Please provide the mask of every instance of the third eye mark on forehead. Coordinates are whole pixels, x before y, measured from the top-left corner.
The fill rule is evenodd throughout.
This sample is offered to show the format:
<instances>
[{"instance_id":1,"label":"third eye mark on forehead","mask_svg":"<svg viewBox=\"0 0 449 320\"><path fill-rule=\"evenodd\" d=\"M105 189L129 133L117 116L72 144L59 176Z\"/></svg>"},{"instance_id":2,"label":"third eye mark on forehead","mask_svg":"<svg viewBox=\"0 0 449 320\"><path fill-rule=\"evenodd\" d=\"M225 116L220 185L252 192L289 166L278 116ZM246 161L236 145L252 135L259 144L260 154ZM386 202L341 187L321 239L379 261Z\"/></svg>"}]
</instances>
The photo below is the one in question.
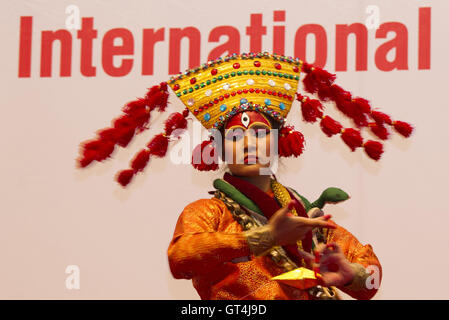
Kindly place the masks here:
<instances>
[{"instance_id":1,"label":"third eye mark on forehead","mask_svg":"<svg viewBox=\"0 0 449 320\"><path fill-rule=\"evenodd\" d=\"M263 130L267 133L269 133L267 131L271 129L270 127L262 123L258 123L251 126L247 129L243 127L239 126L235 126L231 128L225 130L225 139L230 140L234 140L232 139L238 140L243 136L245 131L250 130L252 130L256 132L262 129Z\"/></svg>"}]
</instances>

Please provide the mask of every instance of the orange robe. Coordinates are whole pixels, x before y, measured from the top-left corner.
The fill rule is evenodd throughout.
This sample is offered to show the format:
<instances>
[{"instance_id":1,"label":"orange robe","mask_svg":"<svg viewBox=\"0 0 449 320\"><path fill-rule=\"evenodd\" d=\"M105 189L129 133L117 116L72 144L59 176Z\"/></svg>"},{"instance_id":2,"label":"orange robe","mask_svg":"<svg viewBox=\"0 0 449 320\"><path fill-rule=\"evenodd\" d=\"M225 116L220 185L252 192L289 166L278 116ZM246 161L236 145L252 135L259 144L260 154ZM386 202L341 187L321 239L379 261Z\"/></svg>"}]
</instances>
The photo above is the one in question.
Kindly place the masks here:
<instances>
[{"instance_id":1,"label":"orange robe","mask_svg":"<svg viewBox=\"0 0 449 320\"><path fill-rule=\"evenodd\" d=\"M263 256L255 257L251 252L240 224L235 221L231 213L223 202L216 198L198 200L186 206L179 218L168 251L169 266L174 277L178 279L192 279L193 284L202 299L245 299L258 300L287 299L310 299L306 292L269 279L284 272L269 257ZM362 245L350 232L339 226L333 230L329 230L327 242L336 242L341 248L347 258L351 262L360 264L364 266L375 265L381 270L380 264L370 245ZM378 290L374 289L364 289L360 291L351 291L343 287L337 287L342 291L357 299L371 299Z\"/></svg>"}]
</instances>

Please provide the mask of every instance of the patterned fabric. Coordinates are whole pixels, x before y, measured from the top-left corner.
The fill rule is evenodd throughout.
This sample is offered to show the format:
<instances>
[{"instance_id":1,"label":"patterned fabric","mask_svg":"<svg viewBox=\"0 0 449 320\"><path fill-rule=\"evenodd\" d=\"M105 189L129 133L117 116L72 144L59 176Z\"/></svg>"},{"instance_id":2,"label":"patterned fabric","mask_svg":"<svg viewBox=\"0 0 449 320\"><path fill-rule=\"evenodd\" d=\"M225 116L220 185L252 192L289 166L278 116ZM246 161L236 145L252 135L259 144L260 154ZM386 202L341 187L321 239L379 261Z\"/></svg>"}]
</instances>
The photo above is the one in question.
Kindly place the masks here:
<instances>
[{"instance_id":1,"label":"patterned fabric","mask_svg":"<svg viewBox=\"0 0 449 320\"><path fill-rule=\"evenodd\" d=\"M256 300L289 299L310 299L308 293L269 279L284 272L272 260L265 256L255 257L251 251L240 224L236 222L224 203L217 198L197 200L185 207L178 220L173 237L168 249L169 266L174 277L178 279L191 279L194 286L202 299L252 299ZM336 230L329 230L327 237L329 242L335 242L339 245L350 262L357 263L365 267L369 265L375 265L381 270L380 264L370 245L362 245L353 235L343 228L338 226ZM376 289L351 290L351 288L338 287L344 292L357 299L369 299L376 293ZM266 194L273 196L272 192Z\"/></svg>"}]
</instances>

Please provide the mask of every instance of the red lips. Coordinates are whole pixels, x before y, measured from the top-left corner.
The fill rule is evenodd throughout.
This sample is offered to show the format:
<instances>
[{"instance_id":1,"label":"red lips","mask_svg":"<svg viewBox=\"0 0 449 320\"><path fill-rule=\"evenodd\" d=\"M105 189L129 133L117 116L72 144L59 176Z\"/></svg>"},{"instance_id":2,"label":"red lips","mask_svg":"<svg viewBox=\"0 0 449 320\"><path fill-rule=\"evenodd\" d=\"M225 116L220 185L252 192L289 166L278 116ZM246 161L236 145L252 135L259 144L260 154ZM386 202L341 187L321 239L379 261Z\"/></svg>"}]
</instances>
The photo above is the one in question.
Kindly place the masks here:
<instances>
[{"instance_id":1,"label":"red lips","mask_svg":"<svg viewBox=\"0 0 449 320\"><path fill-rule=\"evenodd\" d=\"M258 159L258 157L254 155L246 155L244 158L244 163L247 164L253 164L257 163Z\"/></svg>"}]
</instances>

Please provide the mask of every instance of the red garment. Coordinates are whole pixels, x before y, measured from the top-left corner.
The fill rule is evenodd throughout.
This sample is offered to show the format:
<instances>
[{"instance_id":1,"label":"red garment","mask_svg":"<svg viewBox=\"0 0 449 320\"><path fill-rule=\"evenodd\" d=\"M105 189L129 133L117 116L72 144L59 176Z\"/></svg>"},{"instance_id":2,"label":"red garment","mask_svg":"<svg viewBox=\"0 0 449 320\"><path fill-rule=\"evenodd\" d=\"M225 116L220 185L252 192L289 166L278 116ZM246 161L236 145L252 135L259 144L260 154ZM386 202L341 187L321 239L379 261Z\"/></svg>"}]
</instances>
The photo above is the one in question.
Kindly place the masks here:
<instances>
[{"instance_id":1,"label":"red garment","mask_svg":"<svg viewBox=\"0 0 449 320\"><path fill-rule=\"evenodd\" d=\"M168 249L169 266L174 277L180 279L192 279L193 284L202 299L259 299L263 300L280 299L310 299L307 292L270 280L271 278L284 272L267 256L254 257L251 253L241 226L235 220L223 202L216 198L198 200L185 207L178 220L173 237ZM328 242L336 242L340 247L349 261L358 263L364 266L375 265L381 270L380 264L370 245L363 246L353 235L339 225L336 229L328 231ZM369 299L376 293L376 289L366 289L359 291L351 291L346 288L338 288L356 299Z\"/></svg>"}]
</instances>

